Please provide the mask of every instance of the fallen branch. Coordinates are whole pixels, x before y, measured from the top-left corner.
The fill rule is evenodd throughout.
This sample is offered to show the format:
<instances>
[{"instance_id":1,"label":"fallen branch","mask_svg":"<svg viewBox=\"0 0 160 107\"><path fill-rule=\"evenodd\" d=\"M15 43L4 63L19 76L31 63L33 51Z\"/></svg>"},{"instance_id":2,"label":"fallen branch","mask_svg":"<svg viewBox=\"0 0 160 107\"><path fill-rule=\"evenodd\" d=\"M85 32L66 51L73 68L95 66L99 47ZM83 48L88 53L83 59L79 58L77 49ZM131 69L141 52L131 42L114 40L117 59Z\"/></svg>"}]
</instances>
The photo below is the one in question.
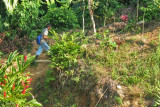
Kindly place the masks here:
<instances>
[{"instance_id":1,"label":"fallen branch","mask_svg":"<svg viewBox=\"0 0 160 107\"><path fill-rule=\"evenodd\" d=\"M48 60L37 60L34 62L41 62L48 63L52 61Z\"/></svg>"}]
</instances>

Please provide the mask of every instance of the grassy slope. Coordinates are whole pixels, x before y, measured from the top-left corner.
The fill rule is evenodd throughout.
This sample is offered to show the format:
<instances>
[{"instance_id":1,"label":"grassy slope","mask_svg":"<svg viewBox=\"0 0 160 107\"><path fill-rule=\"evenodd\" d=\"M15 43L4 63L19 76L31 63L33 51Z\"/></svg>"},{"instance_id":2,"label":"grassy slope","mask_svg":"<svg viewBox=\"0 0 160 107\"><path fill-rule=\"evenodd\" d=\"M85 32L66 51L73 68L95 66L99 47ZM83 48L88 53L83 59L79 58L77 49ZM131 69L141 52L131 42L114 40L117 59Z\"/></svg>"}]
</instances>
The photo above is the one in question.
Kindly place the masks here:
<instances>
[{"instance_id":1,"label":"grassy slope","mask_svg":"<svg viewBox=\"0 0 160 107\"><path fill-rule=\"evenodd\" d=\"M155 25L147 29L143 36L140 34L129 34L126 36L124 36L128 34L119 35L111 34L113 38L119 37L123 38L124 42L120 45L118 49L111 49L104 47L100 48L100 45L95 45L91 39L92 43L88 44L88 47L86 53L86 57L82 59L79 59L78 64L76 75L74 78L74 76L70 79L63 78L63 80L47 84L43 79L47 77L52 74L48 71L46 76L42 75L38 76L39 80L33 83L34 87L34 92L36 96L46 107L51 106L74 106L78 105L79 106L88 106L93 107L98 103L99 106L115 106L120 104L123 106L129 106L150 105L153 100L156 96L160 73L159 67L160 63L160 48L157 44L159 43L158 39L159 31L158 24ZM122 87L117 89L117 86L121 86ZM61 82L65 82L63 86ZM56 76L59 78L59 75Z\"/></svg>"}]
</instances>

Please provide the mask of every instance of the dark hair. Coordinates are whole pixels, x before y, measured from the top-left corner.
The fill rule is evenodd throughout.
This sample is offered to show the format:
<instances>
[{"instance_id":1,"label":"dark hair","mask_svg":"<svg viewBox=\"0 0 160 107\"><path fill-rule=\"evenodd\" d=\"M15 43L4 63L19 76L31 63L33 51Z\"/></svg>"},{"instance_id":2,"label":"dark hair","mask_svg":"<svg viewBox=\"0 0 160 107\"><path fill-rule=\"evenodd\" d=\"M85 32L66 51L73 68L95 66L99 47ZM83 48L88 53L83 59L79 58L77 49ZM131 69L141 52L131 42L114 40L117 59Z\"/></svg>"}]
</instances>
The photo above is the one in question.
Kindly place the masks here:
<instances>
[{"instance_id":1,"label":"dark hair","mask_svg":"<svg viewBox=\"0 0 160 107\"><path fill-rule=\"evenodd\" d=\"M51 24L47 24L46 27L52 27L52 25Z\"/></svg>"}]
</instances>

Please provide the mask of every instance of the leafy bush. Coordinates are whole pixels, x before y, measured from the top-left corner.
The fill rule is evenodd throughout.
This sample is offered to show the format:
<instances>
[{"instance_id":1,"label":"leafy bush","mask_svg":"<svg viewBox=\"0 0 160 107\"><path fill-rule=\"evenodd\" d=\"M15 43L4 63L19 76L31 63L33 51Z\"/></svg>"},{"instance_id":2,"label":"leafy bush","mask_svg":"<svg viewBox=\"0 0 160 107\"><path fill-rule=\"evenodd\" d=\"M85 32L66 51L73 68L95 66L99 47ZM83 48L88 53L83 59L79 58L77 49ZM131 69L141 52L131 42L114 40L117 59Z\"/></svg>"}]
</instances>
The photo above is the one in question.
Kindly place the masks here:
<instances>
[{"instance_id":1,"label":"leafy bush","mask_svg":"<svg viewBox=\"0 0 160 107\"><path fill-rule=\"evenodd\" d=\"M43 11L38 8L41 6L40 2L35 0L31 1L27 1L25 0L23 1L21 2L23 3L18 4L18 6L14 9L13 14L10 15L10 27L15 28L19 27L19 32L23 33L22 34L22 37L26 35L30 35L30 39L34 39L37 34L30 31L34 30L33 31L38 29L39 28L45 27L44 26L44 22L43 24L41 17L40 19L39 15L43 14Z\"/></svg>"},{"instance_id":2,"label":"leafy bush","mask_svg":"<svg viewBox=\"0 0 160 107\"><path fill-rule=\"evenodd\" d=\"M70 67L71 67L77 62L77 58L80 51L80 42L76 41L78 39L76 34L73 34L69 35L69 33L64 33L60 36L59 36L55 34L54 35L55 42L53 46L51 46L51 50L52 62L51 66L54 68L67 69Z\"/></svg>"},{"instance_id":3,"label":"leafy bush","mask_svg":"<svg viewBox=\"0 0 160 107\"><path fill-rule=\"evenodd\" d=\"M120 6L119 2L116 0L107 0L109 1L104 0L98 1L100 0L95 0L94 6L95 5L94 7L96 7L95 11L94 9L94 14L96 14L96 15L99 20L104 20L100 22L103 22L103 24L107 22L109 22L114 18L112 18L118 10L119 10ZM98 23L100 23L99 21Z\"/></svg>"},{"instance_id":4,"label":"leafy bush","mask_svg":"<svg viewBox=\"0 0 160 107\"><path fill-rule=\"evenodd\" d=\"M0 68L0 102L1 106L9 106L7 107L16 106L41 106L41 104L37 102L34 98L32 100L28 101L27 101L26 97L28 96L32 96L32 94L28 91L32 89L30 88L29 87L29 86L32 80L33 79L29 77L29 73L25 74L24 73L24 72L31 62L33 61L34 57L35 56L28 56L28 59L24 59L23 55L18 55L18 54L15 50L15 52L10 54L6 63L2 63L2 65ZM16 66L12 64L15 63L17 64L17 67L14 67Z\"/></svg>"},{"instance_id":5,"label":"leafy bush","mask_svg":"<svg viewBox=\"0 0 160 107\"><path fill-rule=\"evenodd\" d=\"M147 3L145 3L146 5L142 7L141 6L141 10L145 12L145 20L148 21L155 19L159 19L160 15L159 12L160 14L160 1L156 0L153 0L149 1L145 0L143 1ZM140 17L141 19L143 18L141 17Z\"/></svg>"},{"instance_id":6,"label":"leafy bush","mask_svg":"<svg viewBox=\"0 0 160 107\"><path fill-rule=\"evenodd\" d=\"M78 26L77 22L78 23L76 15L72 9L66 6L60 6L62 7L50 8L44 18L46 21L46 22L49 21L54 27L55 28L61 30L65 30L74 28L78 27Z\"/></svg>"}]
</instances>

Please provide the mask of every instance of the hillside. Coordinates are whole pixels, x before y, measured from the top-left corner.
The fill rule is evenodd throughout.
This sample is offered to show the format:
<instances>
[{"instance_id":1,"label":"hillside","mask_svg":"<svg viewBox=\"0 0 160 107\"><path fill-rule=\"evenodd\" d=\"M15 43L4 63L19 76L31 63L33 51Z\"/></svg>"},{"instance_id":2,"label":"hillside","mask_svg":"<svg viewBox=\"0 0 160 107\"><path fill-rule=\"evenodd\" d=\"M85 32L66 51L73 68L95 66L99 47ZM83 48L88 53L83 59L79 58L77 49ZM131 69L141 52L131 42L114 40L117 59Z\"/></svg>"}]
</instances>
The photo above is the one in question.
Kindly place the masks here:
<instances>
[{"instance_id":1,"label":"hillside","mask_svg":"<svg viewBox=\"0 0 160 107\"><path fill-rule=\"evenodd\" d=\"M149 91L146 86L141 84L138 80L132 80L131 78L127 80L128 77L125 77L125 69L132 70L126 75L132 75L138 79L137 75L134 69L130 68L123 68L123 66L118 66L118 63L123 63L129 66L132 64L136 64L135 61L139 60L138 63L143 63L144 58L150 57L151 54L155 52L159 43L159 38L158 40L159 32L159 28L160 22L151 22L145 26L149 26L145 30L144 34L125 33L123 34L114 33L110 33L112 40L117 42L120 41L121 43L115 51L108 50L107 54L113 53L117 55L106 59L105 63L102 61L92 58L92 57L105 57L102 49L98 49L100 45L93 37L94 44L89 42L87 51L91 52L90 53L91 58L88 63L86 59L78 59L78 65L77 70L84 70L85 77L80 80L78 79L76 84L71 80L78 77L70 79L61 78L65 80L56 80L54 79L49 82L46 80L49 75L54 75L49 71L52 70L49 66L48 68L49 63L40 63L36 66L31 67L26 71L30 71L33 75L32 74L33 81L32 86L34 95L36 99L43 103L44 107L63 106L94 107L98 106L102 107L104 106L111 107L118 107L116 106L128 107L133 106L131 107L145 106L149 107L153 106L154 102L154 98L146 94L150 94L145 91ZM39 59L49 59L43 55ZM36 44L34 44L33 53L36 49ZM59 78L60 74L56 74L55 78ZM116 74L121 70L122 74ZM138 66L140 65L135 65L135 70ZM116 73L115 69L119 69L117 73ZM63 86L60 82L65 82ZM103 34L103 31L99 32ZM145 67L147 65L141 65ZM127 81L125 83L121 81ZM140 72L145 72L144 70ZM160 75L159 73L156 75ZM144 80L145 82L145 77Z\"/></svg>"},{"instance_id":2,"label":"hillside","mask_svg":"<svg viewBox=\"0 0 160 107\"><path fill-rule=\"evenodd\" d=\"M160 22L160 0L1 0L0 3L0 107L159 107L160 105ZM38 41L38 46L36 41Z\"/></svg>"}]
</instances>

